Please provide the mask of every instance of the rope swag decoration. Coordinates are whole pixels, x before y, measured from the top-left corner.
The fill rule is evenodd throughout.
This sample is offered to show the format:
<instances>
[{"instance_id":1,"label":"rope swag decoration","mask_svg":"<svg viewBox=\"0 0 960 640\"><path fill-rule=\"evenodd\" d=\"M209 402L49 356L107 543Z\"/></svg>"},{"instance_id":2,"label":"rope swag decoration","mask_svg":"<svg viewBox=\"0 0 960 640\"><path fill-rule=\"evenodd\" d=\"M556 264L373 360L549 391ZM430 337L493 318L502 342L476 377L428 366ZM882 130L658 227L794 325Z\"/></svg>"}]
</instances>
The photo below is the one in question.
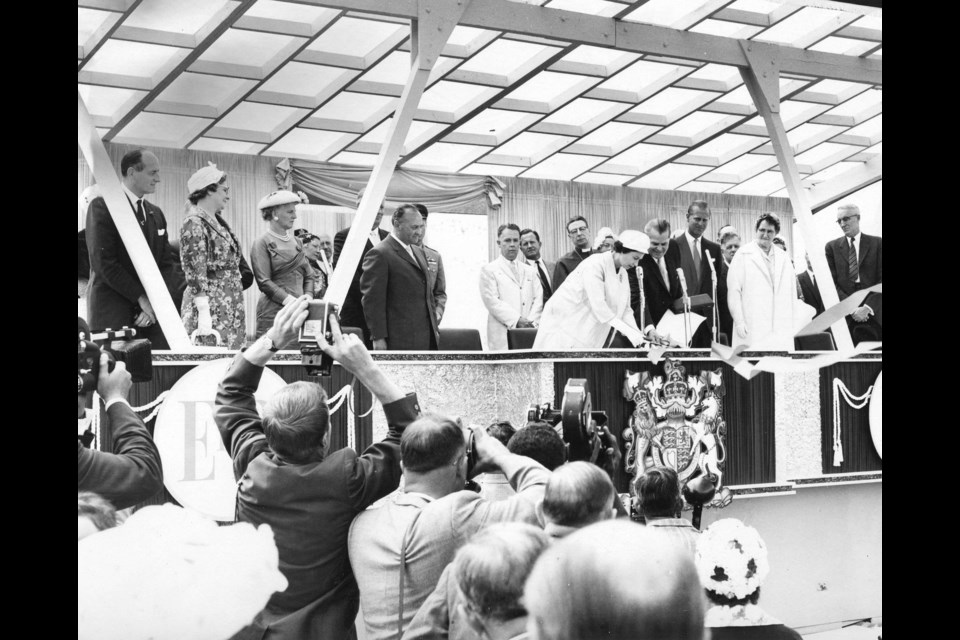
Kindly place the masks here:
<instances>
[{"instance_id":1,"label":"rope swag decoration","mask_svg":"<svg viewBox=\"0 0 960 640\"><path fill-rule=\"evenodd\" d=\"M833 449L834 453L833 466L841 466L844 460L841 436L840 397L851 407L858 410L867 406L875 386L871 385L863 395L858 396L852 393L839 378L834 378L833 383Z\"/></svg>"}]
</instances>

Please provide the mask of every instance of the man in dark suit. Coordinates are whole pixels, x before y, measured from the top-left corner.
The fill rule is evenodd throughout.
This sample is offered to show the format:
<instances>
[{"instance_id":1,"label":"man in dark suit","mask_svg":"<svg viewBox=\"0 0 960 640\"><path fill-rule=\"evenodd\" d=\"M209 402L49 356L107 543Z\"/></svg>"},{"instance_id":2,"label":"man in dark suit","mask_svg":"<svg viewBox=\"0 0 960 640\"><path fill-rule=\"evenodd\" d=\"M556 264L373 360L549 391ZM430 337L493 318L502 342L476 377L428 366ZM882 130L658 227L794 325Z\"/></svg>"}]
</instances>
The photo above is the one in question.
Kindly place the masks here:
<instances>
[{"instance_id":1,"label":"man in dark suit","mask_svg":"<svg viewBox=\"0 0 960 640\"><path fill-rule=\"evenodd\" d=\"M721 327L724 323L724 313L729 314L726 299L726 284L722 269L722 258L719 245L707 239L704 235L711 216L708 204L704 201L695 201L687 208L687 230L680 236L671 240L671 246L669 250L679 256L679 265L684 274L689 297L704 293L713 298L710 262L712 262L717 279L717 299L713 301L721 317ZM694 334L691 344L692 348L709 348L712 340L713 320L713 312L708 312L707 319Z\"/></svg>"},{"instance_id":2,"label":"man in dark suit","mask_svg":"<svg viewBox=\"0 0 960 640\"><path fill-rule=\"evenodd\" d=\"M840 299L844 299L857 291L882 283L882 238L860 233L860 211L856 205L840 205L837 211L837 221L844 234L841 238L828 242L825 248L827 261ZM858 309L848 316L852 337L855 344L865 340L882 340L882 295L872 293Z\"/></svg>"},{"instance_id":3,"label":"man in dark suit","mask_svg":"<svg viewBox=\"0 0 960 640\"><path fill-rule=\"evenodd\" d=\"M436 350L438 346L437 316L429 283L427 258L418 243L422 240L424 225L422 216L414 205L407 204L398 208L392 216L393 232L376 247L370 250L364 260L360 285L364 314L375 350Z\"/></svg>"},{"instance_id":4,"label":"man in dark suit","mask_svg":"<svg viewBox=\"0 0 960 640\"><path fill-rule=\"evenodd\" d=\"M420 246L424 251L428 267L428 287L433 297L438 326L444 313L447 298L445 287L446 283L442 257L438 251L426 245L421 238ZM424 204L415 204L423 218L425 235L429 211Z\"/></svg>"},{"instance_id":5,"label":"man in dark suit","mask_svg":"<svg viewBox=\"0 0 960 640\"><path fill-rule=\"evenodd\" d=\"M650 238L650 251L641 259L639 264L643 272L643 288L646 301L653 324L658 324L667 310L671 309L675 300L681 297L679 278L675 269L680 267L678 251L669 252L671 229L669 221L662 219L653 219L646 224L644 231Z\"/></svg>"},{"instance_id":6,"label":"man in dark suit","mask_svg":"<svg viewBox=\"0 0 960 640\"><path fill-rule=\"evenodd\" d=\"M92 201L87 213L86 236L91 266L88 299L88 322L94 330L136 325L140 337L150 339L154 349L168 349L168 344L159 325L153 308L103 198L99 197ZM160 165L155 155L141 148L124 154L121 163L122 188L144 234L147 244L165 282L175 282L165 217L160 208L144 199L145 195L154 193L160 180Z\"/></svg>"},{"instance_id":7,"label":"man in dark suit","mask_svg":"<svg viewBox=\"0 0 960 640\"><path fill-rule=\"evenodd\" d=\"M376 366L360 340L352 334L341 334L338 323L331 321L332 345L323 340L321 348L370 391L381 402L388 426L387 437L359 454L349 447L330 452L327 397L320 385L294 382L275 393L262 408L262 419L254 396L267 362L274 357L277 345L294 342L308 314L306 295L280 310L268 332L235 358L217 391L214 418L232 463L239 484L236 499L236 520L257 526L269 523L275 537L280 569L290 586L275 593L246 630L233 637L287 640L306 638L356 638L354 623L358 610L359 593L347 556L348 530L356 515L397 488L400 478L400 439L405 428L418 417L419 409L416 394L407 395Z\"/></svg>"},{"instance_id":8,"label":"man in dark suit","mask_svg":"<svg viewBox=\"0 0 960 640\"><path fill-rule=\"evenodd\" d=\"M807 304L815 308L816 312L815 317L820 314L825 310L824 304L818 288L812 266L808 254L805 257L807 266L806 270L797 276L803 300Z\"/></svg>"},{"instance_id":9,"label":"man in dark suit","mask_svg":"<svg viewBox=\"0 0 960 640\"><path fill-rule=\"evenodd\" d=\"M387 237L388 232L379 228L384 208L382 203L372 226L364 247L360 260L355 271L347 294L340 311L340 319L342 326L362 329L366 346L371 347L370 334L363 312L360 282L364 260L369 251ZM338 231L335 235L333 249L333 268L337 267L339 258L351 227ZM358 194L358 206L363 193Z\"/></svg>"},{"instance_id":10,"label":"man in dark suit","mask_svg":"<svg viewBox=\"0 0 960 640\"><path fill-rule=\"evenodd\" d=\"M551 275L555 270L555 264L547 261L541 256L541 242L538 232L532 229L523 229L520 233L520 249L529 265L533 266L537 271L543 293L543 303L546 304L554 289Z\"/></svg>"}]
</instances>

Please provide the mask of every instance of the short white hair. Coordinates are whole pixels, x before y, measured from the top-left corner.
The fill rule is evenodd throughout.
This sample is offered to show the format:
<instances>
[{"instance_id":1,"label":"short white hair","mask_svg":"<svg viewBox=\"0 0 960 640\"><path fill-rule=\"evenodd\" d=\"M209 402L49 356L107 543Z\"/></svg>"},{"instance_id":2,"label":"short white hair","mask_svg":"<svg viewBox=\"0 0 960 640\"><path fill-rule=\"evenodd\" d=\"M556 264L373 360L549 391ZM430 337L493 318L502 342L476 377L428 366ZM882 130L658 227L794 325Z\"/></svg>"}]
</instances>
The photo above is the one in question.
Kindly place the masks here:
<instances>
[{"instance_id":1,"label":"short white hair","mask_svg":"<svg viewBox=\"0 0 960 640\"><path fill-rule=\"evenodd\" d=\"M837 212L840 213L844 211L848 211L852 212L852 214L856 215L860 215L859 207L855 204L843 204L838 207Z\"/></svg>"}]
</instances>

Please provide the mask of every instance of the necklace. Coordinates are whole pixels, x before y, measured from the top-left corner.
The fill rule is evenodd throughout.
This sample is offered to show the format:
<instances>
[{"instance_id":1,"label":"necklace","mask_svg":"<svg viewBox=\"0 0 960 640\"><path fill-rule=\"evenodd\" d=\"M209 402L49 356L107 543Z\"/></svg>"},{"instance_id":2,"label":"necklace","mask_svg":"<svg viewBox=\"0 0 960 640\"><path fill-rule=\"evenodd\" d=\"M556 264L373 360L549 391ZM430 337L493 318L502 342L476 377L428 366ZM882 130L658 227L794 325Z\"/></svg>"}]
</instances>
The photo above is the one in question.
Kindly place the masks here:
<instances>
[{"instance_id":1,"label":"necklace","mask_svg":"<svg viewBox=\"0 0 960 640\"><path fill-rule=\"evenodd\" d=\"M290 239L289 231L288 230L282 235L274 232L270 229L268 229L268 233L273 236L281 240L285 241L289 241Z\"/></svg>"}]
</instances>

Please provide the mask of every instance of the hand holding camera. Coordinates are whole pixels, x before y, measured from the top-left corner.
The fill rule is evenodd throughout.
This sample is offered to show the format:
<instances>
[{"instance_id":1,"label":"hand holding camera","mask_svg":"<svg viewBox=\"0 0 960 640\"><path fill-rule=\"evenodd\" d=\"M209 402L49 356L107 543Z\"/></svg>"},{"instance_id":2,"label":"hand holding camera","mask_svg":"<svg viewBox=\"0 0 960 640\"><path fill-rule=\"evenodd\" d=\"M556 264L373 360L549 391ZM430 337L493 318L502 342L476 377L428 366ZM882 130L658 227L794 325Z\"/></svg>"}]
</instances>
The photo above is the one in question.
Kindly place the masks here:
<instances>
[{"instance_id":1,"label":"hand holding camera","mask_svg":"<svg viewBox=\"0 0 960 640\"><path fill-rule=\"evenodd\" d=\"M275 345L285 345L296 339L301 327L308 317L308 305L309 299L305 296L301 296L279 310L272 327L266 332Z\"/></svg>"},{"instance_id":2,"label":"hand holding camera","mask_svg":"<svg viewBox=\"0 0 960 640\"><path fill-rule=\"evenodd\" d=\"M132 384L132 375L127 371L125 362L120 361L115 363L111 371L109 355L105 352L101 352L97 391L106 403L116 399L126 399Z\"/></svg>"},{"instance_id":3,"label":"hand holding camera","mask_svg":"<svg viewBox=\"0 0 960 640\"><path fill-rule=\"evenodd\" d=\"M325 335L318 339L318 346L326 355L338 362L349 371L356 373L372 369L374 364L369 352L361 340L354 334L342 334L337 316L332 314L329 318L329 333L333 342L328 341Z\"/></svg>"}]
</instances>

